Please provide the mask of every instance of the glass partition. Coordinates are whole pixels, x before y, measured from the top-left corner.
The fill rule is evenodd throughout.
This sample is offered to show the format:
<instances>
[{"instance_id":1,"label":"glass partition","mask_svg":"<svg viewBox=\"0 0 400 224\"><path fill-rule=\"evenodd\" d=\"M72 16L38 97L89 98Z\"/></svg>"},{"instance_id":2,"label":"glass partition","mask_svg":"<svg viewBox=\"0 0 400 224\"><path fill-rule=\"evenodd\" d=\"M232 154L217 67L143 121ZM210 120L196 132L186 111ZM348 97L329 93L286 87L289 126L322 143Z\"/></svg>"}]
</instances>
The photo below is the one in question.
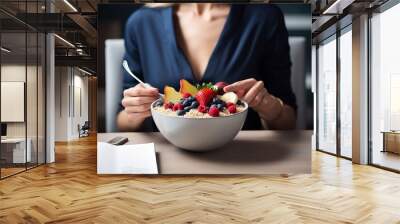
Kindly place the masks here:
<instances>
[{"instance_id":1,"label":"glass partition","mask_svg":"<svg viewBox=\"0 0 400 224\"><path fill-rule=\"evenodd\" d=\"M45 34L9 14L0 11L0 39L1 55L0 59L1 103L0 107L1 115L1 132L0 157L0 178L4 178L11 175L21 172L45 162L45 61L46 57L45 46L46 43ZM24 12L33 13L37 13L43 10L44 1L30 1L27 6L27 1L19 1L17 11L22 18ZM7 5L1 1L0 7L5 6L14 7L15 5Z\"/></svg>"},{"instance_id":2,"label":"glass partition","mask_svg":"<svg viewBox=\"0 0 400 224\"><path fill-rule=\"evenodd\" d=\"M352 158L352 37L351 26L348 26L342 33L339 39L340 43L340 79L339 83L340 87L340 149L340 154L345 157Z\"/></svg>"},{"instance_id":3,"label":"glass partition","mask_svg":"<svg viewBox=\"0 0 400 224\"><path fill-rule=\"evenodd\" d=\"M400 43L400 31L397 27L400 20L400 3L381 13L373 15L371 19L371 74L371 81L370 116L371 124L370 135L372 143L371 147L371 162L373 164L397 170L400 170L400 102L399 98L400 94L400 65L399 61Z\"/></svg>"},{"instance_id":4,"label":"glass partition","mask_svg":"<svg viewBox=\"0 0 400 224\"><path fill-rule=\"evenodd\" d=\"M336 62L336 36L332 36L331 38L320 44L317 51L318 75L318 103L317 101L318 109L318 131L317 148L320 150L336 154L336 105L336 79L337 75Z\"/></svg>"},{"instance_id":5,"label":"glass partition","mask_svg":"<svg viewBox=\"0 0 400 224\"><path fill-rule=\"evenodd\" d=\"M37 165L37 160L38 156L37 151L38 147L37 134L38 130L37 129L38 125L37 124L38 120L37 119L38 115L37 110L38 101L37 103L38 94L38 90L37 86L38 82L38 68L37 64L38 60L38 56L37 55L38 51L37 47L38 37L37 33L29 30L27 34L27 90L26 99L27 121L27 144L28 142L27 150L31 152L30 155L30 159L27 164L27 168L33 167Z\"/></svg>"},{"instance_id":6,"label":"glass partition","mask_svg":"<svg viewBox=\"0 0 400 224\"><path fill-rule=\"evenodd\" d=\"M26 162L30 162L31 156L31 151L25 149L29 148L29 143L27 144L26 127L26 109L25 105L26 91L26 77L27 73L26 58L26 34L23 30L22 32L2 32L1 37L1 44L2 48L8 51L2 50L1 63L1 107L1 121L3 128L1 143L1 176L4 177L26 170Z\"/></svg>"}]
</instances>

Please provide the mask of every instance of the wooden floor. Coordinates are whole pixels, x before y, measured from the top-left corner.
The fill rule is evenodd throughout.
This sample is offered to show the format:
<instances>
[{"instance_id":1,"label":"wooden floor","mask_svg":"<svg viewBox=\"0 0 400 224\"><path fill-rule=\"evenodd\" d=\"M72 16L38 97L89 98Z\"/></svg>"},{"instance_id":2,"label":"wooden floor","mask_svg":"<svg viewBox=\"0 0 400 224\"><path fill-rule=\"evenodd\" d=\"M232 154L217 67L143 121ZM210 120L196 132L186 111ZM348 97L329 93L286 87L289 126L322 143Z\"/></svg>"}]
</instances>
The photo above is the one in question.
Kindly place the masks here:
<instances>
[{"instance_id":1,"label":"wooden floor","mask_svg":"<svg viewBox=\"0 0 400 224\"><path fill-rule=\"evenodd\" d=\"M373 152L373 160L374 164L380 165L382 166L391 168L396 170L400 170L400 155L390 152L382 152L377 150Z\"/></svg>"},{"instance_id":2,"label":"wooden floor","mask_svg":"<svg viewBox=\"0 0 400 224\"><path fill-rule=\"evenodd\" d=\"M268 176L172 176L155 177L135 176L96 176L96 138L90 137L83 140L66 144L57 144L56 157L57 163L40 167L0 181L0 223L178 223L386 223L400 223L400 175L368 166L351 165L351 162L318 152L313 152L313 173L309 175L299 175L286 177Z\"/></svg>"}]
</instances>

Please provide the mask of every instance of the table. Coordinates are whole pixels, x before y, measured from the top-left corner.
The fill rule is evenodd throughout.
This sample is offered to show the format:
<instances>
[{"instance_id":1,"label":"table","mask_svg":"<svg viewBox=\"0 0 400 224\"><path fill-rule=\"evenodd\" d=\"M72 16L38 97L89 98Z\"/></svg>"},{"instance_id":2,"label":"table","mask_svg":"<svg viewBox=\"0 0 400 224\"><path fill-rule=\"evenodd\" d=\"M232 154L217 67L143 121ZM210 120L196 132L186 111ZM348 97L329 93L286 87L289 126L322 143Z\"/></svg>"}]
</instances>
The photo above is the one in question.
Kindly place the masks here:
<instances>
[{"instance_id":1,"label":"table","mask_svg":"<svg viewBox=\"0 0 400 224\"><path fill-rule=\"evenodd\" d=\"M25 164L25 162L30 162L31 160L31 148L32 142L30 138L24 139L26 138L10 138L8 137L4 139L1 139L2 151L2 159L5 159L6 163L21 164ZM25 142L27 142L26 152L25 150Z\"/></svg>"},{"instance_id":2,"label":"table","mask_svg":"<svg viewBox=\"0 0 400 224\"><path fill-rule=\"evenodd\" d=\"M159 173L162 174L286 174L311 173L311 139L312 131L265 131L241 131L232 142L217 150L206 152L191 152L180 149L171 144L158 132L142 133L98 133L97 137L97 141L105 142L117 136L127 137L130 141L126 144L137 144L154 142L157 155Z\"/></svg>"},{"instance_id":3,"label":"table","mask_svg":"<svg viewBox=\"0 0 400 224\"><path fill-rule=\"evenodd\" d=\"M384 131L380 132L383 134L383 148L382 152L390 152L398 154L400 154L400 131Z\"/></svg>"}]
</instances>

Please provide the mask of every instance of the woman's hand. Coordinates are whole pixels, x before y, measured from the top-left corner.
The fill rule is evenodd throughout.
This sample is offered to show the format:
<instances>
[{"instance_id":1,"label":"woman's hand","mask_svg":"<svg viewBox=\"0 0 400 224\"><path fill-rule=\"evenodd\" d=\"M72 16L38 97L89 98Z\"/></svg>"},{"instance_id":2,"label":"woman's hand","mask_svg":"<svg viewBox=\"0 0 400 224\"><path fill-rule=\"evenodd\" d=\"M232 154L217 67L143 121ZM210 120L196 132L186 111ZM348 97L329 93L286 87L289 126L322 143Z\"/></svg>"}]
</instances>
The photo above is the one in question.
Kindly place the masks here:
<instances>
[{"instance_id":1,"label":"woman's hand","mask_svg":"<svg viewBox=\"0 0 400 224\"><path fill-rule=\"evenodd\" d=\"M264 86L264 85L263 81L257 81L256 79L252 78L250 79L242 80L234 83L225 87L224 90L226 92L235 92L238 96L241 99L247 103L251 107L256 110L260 105L263 100L270 95Z\"/></svg>"},{"instance_id":2,"label":"woman's hand","mask_svg":"<svg viewBox=\"0 0 400 224\"><path fill-rule=\"evenodd\" d=\"M122 104L125 109L124 110L129 120L139 120L137 119L143 120L151 115L150 110L150 104L159 98L159 94L158 89L151 87L147 88L142 84L137 84L137 85L124 91L124 97L122 100Z\"/></svg>"},{"instance_id":3,"label":"woman's hand","mask_svg":"<svg viewBox=\"0 0 400 224\"><path fill-rule=\"evenodd\" d=\"M291 129L295 127L295 123L296 118L294 110L289 106L284 104L282 100L270 94L264 86L263 81L258 81L254 78L243 80L234 83L223 88L225 92L235 92L241 100L245 101L252 108L257 111L259 115L267 124L269 128L278 129Z\"/></svg>"}]
</instances>

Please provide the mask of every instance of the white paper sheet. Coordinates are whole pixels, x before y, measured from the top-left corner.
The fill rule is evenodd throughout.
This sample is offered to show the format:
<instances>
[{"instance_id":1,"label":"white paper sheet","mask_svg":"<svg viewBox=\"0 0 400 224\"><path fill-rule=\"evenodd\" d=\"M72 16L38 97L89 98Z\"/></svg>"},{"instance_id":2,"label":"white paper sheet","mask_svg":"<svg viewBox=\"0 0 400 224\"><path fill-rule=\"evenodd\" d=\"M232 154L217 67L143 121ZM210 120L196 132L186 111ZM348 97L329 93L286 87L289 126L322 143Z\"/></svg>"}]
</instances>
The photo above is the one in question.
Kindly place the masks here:
<instances>
[{"instance_id":1,"label":"white paper sheet","mask_svg":"<svg viewBox=\"0 0 400 224\"><path fill-rule=\"evenodd\" d=\"M153 143L130 145L115 146L108 143L102 142L97 142L97 173L100 174L158 174L155 148Z\"/></svg>"}]
</instances>

